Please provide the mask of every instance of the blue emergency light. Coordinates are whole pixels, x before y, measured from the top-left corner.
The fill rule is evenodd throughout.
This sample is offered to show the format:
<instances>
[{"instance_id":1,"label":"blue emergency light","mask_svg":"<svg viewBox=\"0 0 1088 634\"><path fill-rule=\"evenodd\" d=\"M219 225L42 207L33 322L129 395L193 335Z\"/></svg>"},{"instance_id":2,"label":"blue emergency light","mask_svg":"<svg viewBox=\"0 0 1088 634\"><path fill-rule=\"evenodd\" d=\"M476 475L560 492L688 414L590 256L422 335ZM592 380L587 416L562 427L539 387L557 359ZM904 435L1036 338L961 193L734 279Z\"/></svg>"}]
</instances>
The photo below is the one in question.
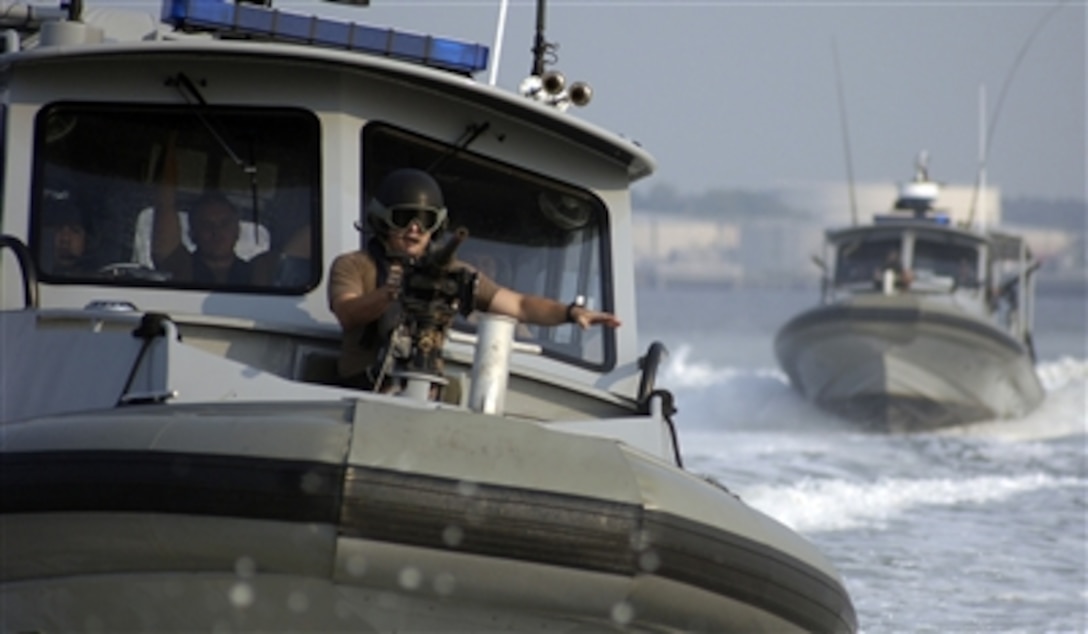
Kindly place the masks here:
<instances>
[{"instance_id":1,"label":"blue emergency light","mask_svg":"<svg viewBox=\"0 0 1088 634\"><path fill-rule=\"evenodd\" d=\"M284 42L301 43L381 55L469 75L487 68L489 49L485 46L361 25L356 23L283 12L263 6L235 3L225 0L163 0L162 20L181 30L210 32L241 37L252 37Z\"/></svg>"},{"instance_id":2,"label":"blue emergency light","mask_svg":"<svg viewBox=\"0 0 1088 634\"><path fill-rule=\"evenodd\" d=\"M874 214L873 219L875 224L890 224L913 223L935 224L945 226L950 225L950 219L948 215L943 213L936 213L934 214L927 214L922 216L901 214Z\"/></svg>"}]
</instances>

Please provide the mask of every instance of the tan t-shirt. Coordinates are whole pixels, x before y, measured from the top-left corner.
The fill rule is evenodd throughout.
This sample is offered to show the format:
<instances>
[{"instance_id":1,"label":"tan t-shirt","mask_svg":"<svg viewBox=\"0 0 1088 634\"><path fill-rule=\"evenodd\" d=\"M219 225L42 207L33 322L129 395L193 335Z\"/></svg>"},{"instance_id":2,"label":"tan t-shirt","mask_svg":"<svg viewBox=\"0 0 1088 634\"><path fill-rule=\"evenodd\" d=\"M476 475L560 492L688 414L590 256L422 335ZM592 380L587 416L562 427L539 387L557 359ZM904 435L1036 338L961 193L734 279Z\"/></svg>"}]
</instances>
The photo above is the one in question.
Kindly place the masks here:
<instances>
[{"instance_id":1,"label":"tan t-shirt","mask_svg":"<svg viewBox=\"0 0 1088 634\"><path fill-rule=\"evenodd\" d=\"M330 269L328 288L328 302L331 311L333 298L346 294L363 295L377 289L377 267L370 254L364 251L355 251L335 257ZM341 377L349 377L359 374L375 363L382 342L378 341L375 331L378 319L368 324L345 331L342 338L342 352L337 366ZM475 292L475 309L487 310L499 288L495 282L466 263L454 260L452 268L464 268L478 273L478 280Z\"/></svg>"}]
</instances>

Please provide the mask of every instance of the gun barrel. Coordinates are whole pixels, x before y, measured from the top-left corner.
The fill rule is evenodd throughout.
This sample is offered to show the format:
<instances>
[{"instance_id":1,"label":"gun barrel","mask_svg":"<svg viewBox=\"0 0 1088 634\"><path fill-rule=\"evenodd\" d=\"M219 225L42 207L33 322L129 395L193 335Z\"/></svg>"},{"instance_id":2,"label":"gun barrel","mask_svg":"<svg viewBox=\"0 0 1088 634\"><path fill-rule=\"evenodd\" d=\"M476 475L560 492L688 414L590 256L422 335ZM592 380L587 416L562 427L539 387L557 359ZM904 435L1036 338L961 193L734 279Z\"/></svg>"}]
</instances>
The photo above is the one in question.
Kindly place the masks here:
<instances>
[{"instance_id":1,"label":"gun barrel","mask_svg":"<svg viewBox=\"0 0 1088 634\"><path fill-rule=\"evenodd\" d=\"M463 227L458 227L444 245L433 253L431 260L434 265L441 267L448 267L453 260L456 251L468 236L468 230Z\"/></svg>"}]
</instances>

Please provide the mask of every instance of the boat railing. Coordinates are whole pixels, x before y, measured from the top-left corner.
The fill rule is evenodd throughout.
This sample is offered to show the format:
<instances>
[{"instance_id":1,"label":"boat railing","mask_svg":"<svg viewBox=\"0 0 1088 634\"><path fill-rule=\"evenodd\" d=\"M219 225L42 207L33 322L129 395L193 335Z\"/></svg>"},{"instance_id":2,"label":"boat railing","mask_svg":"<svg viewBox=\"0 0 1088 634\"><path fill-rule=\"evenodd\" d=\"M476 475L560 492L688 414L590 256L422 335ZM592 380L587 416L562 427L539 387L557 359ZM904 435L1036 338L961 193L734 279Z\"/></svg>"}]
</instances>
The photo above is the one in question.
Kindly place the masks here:
<instances>
[{"instance_id":1,"label":"boat railing","mask_svg":"<svg viewBox=\"0 0 1088 634\"><path fill-rule=\"evenodd\" d=\"M1004 276L995 286L991 293L992 310L999 315L1009 334L1030 347L1032 336L1035 306L1035 275L1043 262L1036 260L1029 262L1025 259L1021 259L1019 267Z\"/></svg>"},{"instance_id":2,"label":"boat railing","mask_svg":"<svg viewBox=\"0 0 1088 634\"><path fill-rule=\"evenodd\" d=\"M39 291L38 272L28 247L22 240L15 236L5 234L0 236L0 251L6 248L13 252L20 266L25 308L38 308L40 303L39 298Z\"/></svg>"}]
</instances>

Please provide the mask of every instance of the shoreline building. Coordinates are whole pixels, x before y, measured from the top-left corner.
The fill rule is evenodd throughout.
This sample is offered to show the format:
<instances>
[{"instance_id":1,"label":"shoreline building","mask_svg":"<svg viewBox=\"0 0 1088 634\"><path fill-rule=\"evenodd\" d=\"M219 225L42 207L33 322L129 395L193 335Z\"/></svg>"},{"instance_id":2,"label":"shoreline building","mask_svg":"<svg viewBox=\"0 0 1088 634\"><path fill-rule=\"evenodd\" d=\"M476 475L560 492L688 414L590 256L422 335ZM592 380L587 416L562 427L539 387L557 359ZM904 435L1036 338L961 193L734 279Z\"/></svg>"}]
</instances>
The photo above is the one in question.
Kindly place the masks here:
<instances>
[{"instance_id":1,"label":"shoreline building","mask_svg":"<svg viewBox=\"0 0 1088 634\"><path fill-rule=\"evenodd\" d=\"M778 198L783 205L797 211L798 215L787 217L761 217L742 209L723 210L722 219L716 219L712 211L696 215L648 209L635 209L633 230L637 277L640 284L660 287L672 285L757 286L815 286L818 282L818 272L812 257L821 254L824 233L827 229L847 227L855 222L848 188L840 183L801 183L786 185L762 193ZM974 185L942 185L937 205L956 224L973 220L976 227L995 228L1002 225L1000 189L989 186L979 193L972 219L970 211L975 192ZM898 184L857 184L854 189L857 224L870 223L874 214L890 212L898 193Z\"/></svg>"}]
</instances>

